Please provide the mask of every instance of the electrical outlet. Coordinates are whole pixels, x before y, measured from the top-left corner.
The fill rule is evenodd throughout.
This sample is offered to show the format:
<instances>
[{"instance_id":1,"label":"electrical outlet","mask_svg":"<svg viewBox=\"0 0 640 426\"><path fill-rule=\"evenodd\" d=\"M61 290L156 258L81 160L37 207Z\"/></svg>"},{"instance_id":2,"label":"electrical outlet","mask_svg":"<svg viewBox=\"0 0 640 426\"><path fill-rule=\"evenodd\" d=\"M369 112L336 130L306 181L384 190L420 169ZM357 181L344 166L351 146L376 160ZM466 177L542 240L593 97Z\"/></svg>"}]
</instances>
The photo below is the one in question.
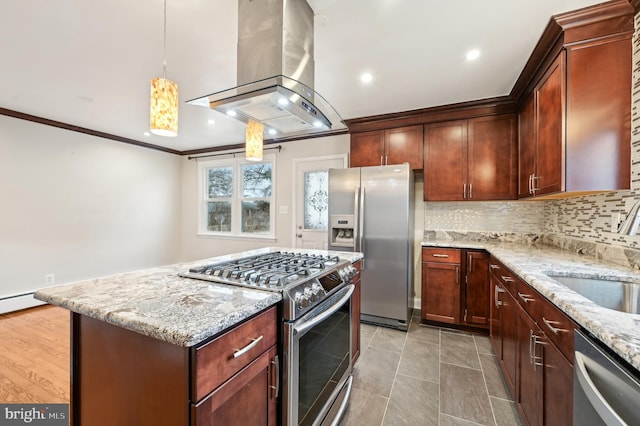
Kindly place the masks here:
<instances>
[{"instance_id":1,"label":"electrical outlet","mask_svg":"<svg viewBox=\"0 0 640 426\"><path fill-rule=\"evenodd\" d=\"M55 283L55 274L53 273L47 273L49 274L45 274L45 285L54 285Z\"/></svg>"}]
</instances>

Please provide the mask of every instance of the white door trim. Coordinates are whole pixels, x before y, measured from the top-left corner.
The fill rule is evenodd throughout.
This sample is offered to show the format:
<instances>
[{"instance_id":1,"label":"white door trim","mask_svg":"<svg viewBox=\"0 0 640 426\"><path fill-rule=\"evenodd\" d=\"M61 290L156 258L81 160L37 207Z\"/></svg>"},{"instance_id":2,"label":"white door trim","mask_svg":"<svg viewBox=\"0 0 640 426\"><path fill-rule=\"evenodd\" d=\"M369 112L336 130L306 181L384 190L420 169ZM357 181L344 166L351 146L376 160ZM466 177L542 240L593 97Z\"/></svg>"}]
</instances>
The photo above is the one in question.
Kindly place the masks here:
<instances>
[{"instance_id":1,"label":"white door trim","mask_svg":"<svg viewBox=\"0 0 640 426\"><path fill-rule=\"evenodd\" d=\"M297 195L298 187L301 183L297 181L298 169L301 163L331 160L338 160L342 159L344 168L348 167L348 153L343 153L341 154L335 154L313 157L293 158L293 164L294 168L293 173L293 181L291 199L292 199L291 232L291 247L295 248L297 244L296 239L297 230L296 227L296 223L299 203L296 196Z\"/></svg>"}]
</instances>

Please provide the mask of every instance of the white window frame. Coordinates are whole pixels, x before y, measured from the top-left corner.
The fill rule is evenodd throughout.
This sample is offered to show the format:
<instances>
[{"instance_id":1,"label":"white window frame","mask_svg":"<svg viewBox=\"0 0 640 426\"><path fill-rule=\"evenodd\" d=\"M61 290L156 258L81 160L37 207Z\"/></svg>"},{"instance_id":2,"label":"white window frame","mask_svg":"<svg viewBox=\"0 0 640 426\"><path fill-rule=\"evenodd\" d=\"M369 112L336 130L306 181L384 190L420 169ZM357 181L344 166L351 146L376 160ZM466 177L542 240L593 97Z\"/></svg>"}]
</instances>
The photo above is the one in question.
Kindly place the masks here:
<instances>
[{"instance_id":1,"label":"white window frame","mask_svg":"<svg viewBox=\"0 0 640 426\"><path fill-rule=\"evenodd\" d=\"M243 158L233 158L204 160L198 161L198 235L205 237L240 239L276 240L276 209L276 155L270 155L264 155L262 161L249 161ZM241 202L246 199L242 195L242 166L247 165L264 164L271 163L272 167L272 183L269 214L270 216L269 233L262 233L242 232L241 228L242 220L242 211ZM207 230L208 177L206 171L211 168L221 168L223 167L231 167L233 171L233 193L231 199L231 207L232 227L230 232L212 231Z\"/></svg>"}]
</instances>

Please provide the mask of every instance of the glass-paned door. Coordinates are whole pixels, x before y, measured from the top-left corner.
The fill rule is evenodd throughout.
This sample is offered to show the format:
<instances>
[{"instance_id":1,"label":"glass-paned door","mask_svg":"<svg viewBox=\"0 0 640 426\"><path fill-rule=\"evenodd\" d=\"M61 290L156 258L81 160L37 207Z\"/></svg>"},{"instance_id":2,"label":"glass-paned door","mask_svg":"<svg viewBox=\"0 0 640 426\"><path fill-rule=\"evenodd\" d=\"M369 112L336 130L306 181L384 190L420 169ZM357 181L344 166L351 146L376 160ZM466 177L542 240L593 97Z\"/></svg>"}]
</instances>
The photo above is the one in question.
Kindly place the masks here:
<instances>
[{"instance_id":1,"label":"glass-paned door","mask_svg":"<svg viewBox=\"0 0 640 426\"><path fill-rule=\"evenodd\" d=\"M339 156L302 159L296 161L295 198L295 224L294 246L298 248L319 249L328 249L328 243L328 169L333 168L343 168L347 166L346 154Z\"/></svg>"}]
</instances>

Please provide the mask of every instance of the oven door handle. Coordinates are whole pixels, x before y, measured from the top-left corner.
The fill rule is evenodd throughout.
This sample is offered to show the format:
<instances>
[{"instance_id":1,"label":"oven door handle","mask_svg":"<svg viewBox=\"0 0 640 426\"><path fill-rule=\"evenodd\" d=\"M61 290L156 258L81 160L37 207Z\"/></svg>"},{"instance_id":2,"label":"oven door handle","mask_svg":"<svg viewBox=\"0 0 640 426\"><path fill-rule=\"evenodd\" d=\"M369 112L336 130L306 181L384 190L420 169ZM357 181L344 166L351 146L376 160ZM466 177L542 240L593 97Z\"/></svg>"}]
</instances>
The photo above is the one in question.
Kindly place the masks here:
<instances>
[{"instance_id":1,"label":"oven door handle","mask_svg":"<svg viewBox=\"0 0 640 426\"><path fill-rule=\"evenodd\" d=\"M293 334L294 336L305 332L335 313L340 309L345 302L349 300L355 288L355 285L350 284L339 291L334 297L339 298L334 302L328 308L308 321L303 322L293 327ZM343 296L339 294L344 293Z\"/></svg>"}]
</instances>

